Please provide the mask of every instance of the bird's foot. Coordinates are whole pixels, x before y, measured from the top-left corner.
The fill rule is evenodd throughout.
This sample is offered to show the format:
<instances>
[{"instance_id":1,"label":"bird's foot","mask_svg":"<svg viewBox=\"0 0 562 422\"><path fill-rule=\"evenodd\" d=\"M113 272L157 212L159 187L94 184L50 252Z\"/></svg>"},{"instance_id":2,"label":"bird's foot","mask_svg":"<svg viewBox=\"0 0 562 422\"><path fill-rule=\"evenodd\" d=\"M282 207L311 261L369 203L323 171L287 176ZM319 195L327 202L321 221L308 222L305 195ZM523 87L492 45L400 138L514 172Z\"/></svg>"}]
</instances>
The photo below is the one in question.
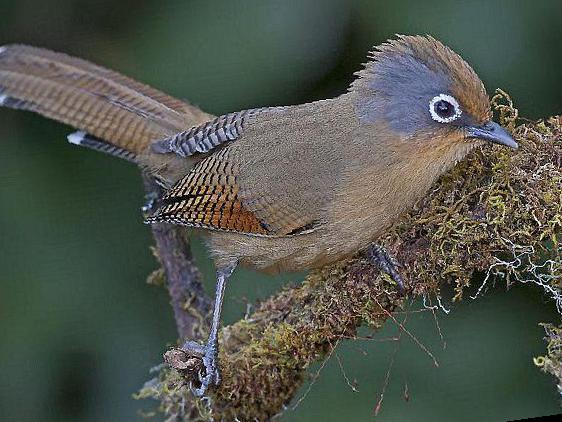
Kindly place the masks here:
<instances>
[{"instance_id":1,"label":"bird's foot","mask_svg":"<svg viewBox=\"0 0 562 422\"><path fill-rule=\"evenodd\" d=\"M220 374L217 365L217 347L211 343L204 346L194 341L187 341L182 348L186 352L202 356L203 367L198 373L198 375L200 386L192 389L193 393L198 397L203 397L209 387L216 386L220 383Z\"/></svg>"},{"instance_id":2,"label":"bird's foot","mask_svg":"<svg viewBox=\"0 0 562 422\"><path fill-rule=\"evenodd\" d=\"M405 287L404 282L400 274L397 269L399 265L384 248L378 245L374 244L369 247L367 251L367 256L369 260L372 264L377 266L380 270L388 274L391 278L397 285L399 289L401 294L405 294Z\"/></svg>"},{"instance_id":3,"label":"bird's foot","mask_svg":"<svg viewBox=\"0 0 562 422\"><path fill-rule=\"evenodd\" d=\"M217 360L213 353L206 353L203 357L203 362L205 371L205 375L203 376L199 374L200 387L193 389L194 394L199 397L204 396L208 388L210 387L219 385L220 381L220 374L217 365Z\"/></svg>"}]
</instances>

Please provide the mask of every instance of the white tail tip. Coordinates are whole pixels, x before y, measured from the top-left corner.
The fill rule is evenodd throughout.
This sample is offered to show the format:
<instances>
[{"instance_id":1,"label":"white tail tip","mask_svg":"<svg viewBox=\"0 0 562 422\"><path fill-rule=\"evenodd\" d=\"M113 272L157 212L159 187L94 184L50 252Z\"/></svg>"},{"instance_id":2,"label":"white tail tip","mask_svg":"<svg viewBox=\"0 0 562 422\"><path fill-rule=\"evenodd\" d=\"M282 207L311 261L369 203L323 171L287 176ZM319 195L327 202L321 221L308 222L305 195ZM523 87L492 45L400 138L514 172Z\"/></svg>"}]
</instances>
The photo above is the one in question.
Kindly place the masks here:
<instances>
[{"instance_id":1,"label":"white tail tip","mask_svg":"<svg viewBox=\"0 0 562 422\"><path fill-rule=\"evenodd\" d=\"M78 131L72 133L67 136L67 139L69 143L77 145L81 145L82 142L87 134L83 131Z\"/></svg>"}]
</instances>

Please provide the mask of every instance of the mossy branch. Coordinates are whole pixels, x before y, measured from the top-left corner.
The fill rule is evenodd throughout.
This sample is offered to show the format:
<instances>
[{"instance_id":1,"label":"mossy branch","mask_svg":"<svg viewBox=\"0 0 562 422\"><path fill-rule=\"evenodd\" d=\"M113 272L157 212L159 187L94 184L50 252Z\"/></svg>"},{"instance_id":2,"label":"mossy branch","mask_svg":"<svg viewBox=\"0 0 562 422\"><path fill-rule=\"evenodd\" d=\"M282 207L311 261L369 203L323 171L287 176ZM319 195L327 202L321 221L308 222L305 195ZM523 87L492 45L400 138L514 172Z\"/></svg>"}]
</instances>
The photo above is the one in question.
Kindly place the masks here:
<instances>
[{"instance_id":1,"label":"mossy branch","mask_svg":"<svg viewBox=\"0 0 562 422\"><path fill-rule=\"evenodd\" d=\"M475 272L484 272L486 281L493 276L502 276L508 284L519 281L539 284L556 302L557 307L562 305L559 283L562 275L562 250L559 238L562 228L562 117L553 117L545 121L521 123L508 95L500 91L493 99L494 108L500 115L502 124L510 129L521 147L515 152L499 147L487 146L477 150L440 180L430 194L379 240L400 261L402 275L409 280L411 295L437 294L442 283L454 283L456 301L461 299ZM312 272L300 286L287 288L263 303L247 318L222 329L220 363L222 382L206 401L193 398L189 387L200 367L200 357L187 355L181 350L172 350L166 354L167 365L162 368L157 378L146 384L138 396L157 398L169 420L216 420L265 421L282 411L306 378L306 370L314 362L330 353L341 339L354 337L359 326L365 323L375 329L381 327L403 301L393 283L369 264L361 255L354 259Z\"/></svg>"}]
</instances>

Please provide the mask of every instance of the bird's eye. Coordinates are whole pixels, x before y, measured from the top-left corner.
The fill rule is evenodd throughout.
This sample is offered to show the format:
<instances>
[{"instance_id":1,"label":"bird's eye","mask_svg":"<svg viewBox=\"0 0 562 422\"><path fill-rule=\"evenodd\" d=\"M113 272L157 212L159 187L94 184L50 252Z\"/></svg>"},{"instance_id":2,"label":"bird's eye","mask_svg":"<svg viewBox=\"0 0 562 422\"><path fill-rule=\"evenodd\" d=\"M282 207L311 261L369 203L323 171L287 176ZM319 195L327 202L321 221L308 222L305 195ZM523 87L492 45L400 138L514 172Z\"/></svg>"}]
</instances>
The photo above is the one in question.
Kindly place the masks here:
<instances>
[{"instance_id":1,"label":"bird's eye","mask_svg":"<svg viewBox=\"0 0 562 422\"><path fill-rule=\"evenodd\" d=\"M445 94L440 94L434 97L433 97L429 104L429 109L432 119L440 123L449 123L457 119L462 113L461 109L458 103L455 98L449 95Z\"/></svg>"}]
</instances>

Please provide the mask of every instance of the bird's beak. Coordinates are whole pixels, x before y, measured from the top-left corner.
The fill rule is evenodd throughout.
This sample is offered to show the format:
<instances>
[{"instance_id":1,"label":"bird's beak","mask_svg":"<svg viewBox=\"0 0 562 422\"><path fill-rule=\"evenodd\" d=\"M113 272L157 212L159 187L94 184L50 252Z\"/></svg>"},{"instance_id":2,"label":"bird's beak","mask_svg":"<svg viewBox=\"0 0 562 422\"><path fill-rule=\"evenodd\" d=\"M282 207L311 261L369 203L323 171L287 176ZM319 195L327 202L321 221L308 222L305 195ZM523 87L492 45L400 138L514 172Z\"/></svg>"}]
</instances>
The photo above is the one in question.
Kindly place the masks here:
<instances>
[{"instance_id":1,"label":"bird's beak","mask_svg":"<svg viewBox=\"0 0 562 422\"><path fill-rule=\"evenodd\" d=\"M467 135L468 137L482 139L498 144L504 145L513 149L517 149L518 145L506 130L498 124L492 121L491 121L479 126L470 126L466 127Z\"/></svg>"}]
</instances>

